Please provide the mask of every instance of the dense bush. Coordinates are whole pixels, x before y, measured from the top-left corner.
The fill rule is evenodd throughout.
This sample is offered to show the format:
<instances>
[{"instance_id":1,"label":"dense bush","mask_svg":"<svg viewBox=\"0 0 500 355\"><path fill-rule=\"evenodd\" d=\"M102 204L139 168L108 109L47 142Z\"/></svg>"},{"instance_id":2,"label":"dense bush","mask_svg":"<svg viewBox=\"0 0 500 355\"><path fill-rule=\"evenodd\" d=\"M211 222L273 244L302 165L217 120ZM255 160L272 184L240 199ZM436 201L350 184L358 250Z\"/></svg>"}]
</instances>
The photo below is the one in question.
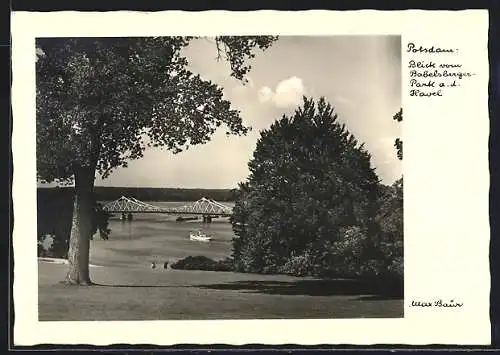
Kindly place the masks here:
<instances>
[{"instance_id":1,"label":"dense bush","mask_svg":"<svg viewBox=\"0 0 500 355\"><path fill-rule=\"evenodd\" d=\"M389 278L403 279L404 249L404 241L403 237L404 233L403 195L403 178L399 178L392 186L388 187L380 198L379 211L377 218L377 223L379 227L380 242L380 248L382 252L382 257L385 261L384 266L386 274Z\"/></svg>"},{"instance_id":2,"label":"dense bush","mask_svg":"<svg viewBox=\"0 0 500 355\"><path fill-rule=\"evenodd\" d=\"M293 255L277 270L281 273L287 274L295 276L307 276L311 271L314 267L313 257L307 250L303 254L299 255Z\"/></svg>"},{"instance_id":3,"label":"dense bush","mask_svg":"<svg viewBox=\"0 0 500 355\"><path fill-rule=\"evenodd\" d=\"M231 259L226 259L217 261L204 256L189 256L185 258L180 260L179 260L171 265L171 269L193 270L216 271L233 271L233 263Z\"/></svg>"},{"instance_id":4,"label":"dense bush","mask_svg":"<svg viewBox=\"0 0 500 355\"><path fill-rule=\"evenodd\" d=\"M39 188L37 192L37 235L39 256L48 256L66 258L68 251L72 220L73 208L73 190L66 188L59 188L53 189ZM108 239L110 232L108 225L109 214L102 210L102 208L97 202L94 207L94 212L92 222L92 235L96 235L97 231L102 239ZM40 246L44 241L47 235L53 236L53 241L51 247L47 250Z\"/></svg>"}]
</instances>

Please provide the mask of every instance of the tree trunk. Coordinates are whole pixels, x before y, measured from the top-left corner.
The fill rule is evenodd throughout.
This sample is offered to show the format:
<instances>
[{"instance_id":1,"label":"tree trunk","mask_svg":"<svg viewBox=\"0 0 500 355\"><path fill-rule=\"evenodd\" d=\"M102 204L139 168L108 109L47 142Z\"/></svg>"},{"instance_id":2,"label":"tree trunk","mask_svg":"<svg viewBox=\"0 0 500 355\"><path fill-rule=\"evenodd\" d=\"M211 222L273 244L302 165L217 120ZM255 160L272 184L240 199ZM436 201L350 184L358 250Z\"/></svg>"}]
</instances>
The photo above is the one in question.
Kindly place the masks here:
<instances>
[{"instance_id":1,"label":"tree trunk","mask_svg":"<svg viewBox=\"0 0 500 355\"><path fill-rule=\"evenodd\" d=\"M75 171L74 175L75 181L75 192L73 208L73 213L68 255L69 270L67 274L66 281L71 284L82 285L92 285L89 274L89 264L90 244L92 224L93 192L95 169L78 167Z\"/></svg>"}]
</instances>

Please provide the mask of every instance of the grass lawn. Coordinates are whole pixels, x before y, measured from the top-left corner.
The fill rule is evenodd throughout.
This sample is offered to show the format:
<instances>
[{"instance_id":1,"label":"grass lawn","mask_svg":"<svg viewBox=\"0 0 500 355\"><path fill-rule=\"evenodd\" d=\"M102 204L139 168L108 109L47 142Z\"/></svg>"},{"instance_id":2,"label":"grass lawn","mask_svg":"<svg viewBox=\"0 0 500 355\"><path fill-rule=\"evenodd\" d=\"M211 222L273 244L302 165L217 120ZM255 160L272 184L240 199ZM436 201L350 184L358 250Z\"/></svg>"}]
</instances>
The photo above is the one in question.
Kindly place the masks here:
<instances>
[{"instance_id":1,"label":"grass lawn","mask_svg":"<svg viewBox=\"0 0 500 355\"><path fill-rule=\"evenodd\" d=\"M201 320L205 319L340 318L391 318L403 316L403 300L386 298L373 294L363 286L350 281L336 280L326 281L284 276L243 274L224 272L190 271L179 270L149 269L145 267L91 267L91 278L98 286L84 287L67 286L59 282L64 279L67 265L39 262L39 321L71 320L76 321L101 320Z\"/></svg>"},{"instance_id":2,"label":"grass lawn","mask_svg":"<svg viewBox=\"0 0 500 355\"><path fill-rule=\"evenodd\" d=\"M151 260L171 262L190 255L203 255L213 259L221 259L231 254L232 229L229 223L212 223L211 228L218 238L210 243L198 243L190 241L187 236L194 224L186 223L180 224L164 222L162 215L154 222L150 216L138 215L132 224L111 220L112 235L109 241L96 239L91 242L90 263L99 266L90 268L92 281L100 285L89 287L78 287L61 284L67 270L67 265L38 262L39 290L39 320L167 320L172 319L201 320L205 319L326 318L355 318L362 317L391 318L403 316L403 300L383 297L377 291L355 282L338 280L327 281L271 275L260 275L219 272L176 270L149 267Z\"/></svg>"}]
</instances>

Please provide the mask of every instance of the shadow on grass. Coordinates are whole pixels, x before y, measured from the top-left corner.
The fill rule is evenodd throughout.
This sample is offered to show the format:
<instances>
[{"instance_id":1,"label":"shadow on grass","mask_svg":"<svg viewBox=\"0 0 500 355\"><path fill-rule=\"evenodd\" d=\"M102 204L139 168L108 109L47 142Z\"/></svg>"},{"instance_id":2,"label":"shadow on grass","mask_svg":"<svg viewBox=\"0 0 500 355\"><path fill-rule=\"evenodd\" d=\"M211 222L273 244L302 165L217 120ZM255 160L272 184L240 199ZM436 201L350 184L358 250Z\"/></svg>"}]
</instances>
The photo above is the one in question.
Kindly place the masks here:
<instances>
[{"instance_id":1,"label":"shadow on grass","mask_svg":"<svg viewBox=\"0 0 500 355\"><path fill-rule=\"evenodd\" d=\"M360 296L355 300L368 301L373 301L392 300L403 300L403 295L401 294L394 294L392 295L389 294L385 295L372 295Z\"/></svg>"},{"instance_id":2,"label":"shadow on grass","mask_svg":"<svg viewBox=\"0 0 500 355\"><path fill-rule=\"evenodd\" d=\"M93 286L101 287L118 288L174 288L185 287L187 286L171 285L152 285L122 284L106 284L94 283Z\"/></svg>"},{"instance_id":3,"label":"shadow on grass","mask_svg":"<svg viewBox=\"0 0 500 355\"><path fill-rule=\"evenodd\" d=\"M288 282L286 281L241 281L229 283L201 285L192 286L206 289L227 290L240 291L248 293L257 293L275 295L292 295L315 296L361 296L356 300L380 300L403 299L402 293L402 285L379 283L375 281L366 281L354 280L339 279L335 280L301 280Z\"/></svg>"}]
</instances>

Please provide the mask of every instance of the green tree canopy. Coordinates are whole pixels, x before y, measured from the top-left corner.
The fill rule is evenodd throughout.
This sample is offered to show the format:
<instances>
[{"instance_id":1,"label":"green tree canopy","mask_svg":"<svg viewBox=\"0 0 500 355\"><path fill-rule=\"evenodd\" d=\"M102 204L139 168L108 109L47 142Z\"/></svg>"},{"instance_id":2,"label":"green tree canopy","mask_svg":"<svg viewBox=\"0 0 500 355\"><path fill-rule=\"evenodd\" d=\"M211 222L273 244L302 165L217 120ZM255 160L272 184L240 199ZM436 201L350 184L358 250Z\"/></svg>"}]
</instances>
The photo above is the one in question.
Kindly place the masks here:
<instances>
[{"instance_id":1,"label":"green tree canopy","mask_svg":"<svg viewBox=\"0 0 500 355\"><path fill-rule=\"evenodd\" d=\"M129 160L140 158L147 147L164 147L176 154L192 145L206 143L218 127L225 126L227 134L243 135L250 129L244 125L238 111L232 108L229 101L224 99L222 88L187 69L188 60L181 54L183 50L195 37L128 37L121 38L37 38L36 88L37 102L37 175L41 181L75 181L75 199L69 251L69 283L90 284L88 269L88 257L91 228L92 193L96 171L105 178L117 167L126 167ZM265 51L277 38L272 36L242 37L220 36L215 38L218 56L229 61L234 79L243 80L250 69L247 60L253 57L255 47Z\"/></svg>"},{"instance_id":2,"label":"green tree canopy","mask_svg":"<svg viewBox=\"0 0 500 355\"><path fill-rule=\"evenodd\" d=\"M252 158L249 163L250 173L248 180L240 185L240 193L234 211L232 222L237 237L234 242L234 259L239 270L253 272L281 272L293 259L302 262L303 273L314 274L327 267L333 250L332 244L341 239L345 230L352 226L369 227L374 220L379 189L379 180L370 162L371 156L338 119L331 105L322 97L316 104L312 99L304 98L303 104L290 117L284 116L271 125L269 129L262 131Z\"/></svg>"},{"instance_id":3,"label":"green tree canopy","mask_svg":"<svg viewBox=\"0 0 500 355\"><path fill-rule=\"evenodd\" d=\"M127 165L128 160L140 158L147 147L162 146L176 153L193 145L206 143L218 127L225 124L228 134L246 134L249 128L243 124L238 111L230 107L230 102L223 99L223 89L187 69L188 62L181 51L194 38L188 37L140 37L136 38L41 38L37 40L38 55L37 66L37 148L38 178L47 181L73 179L76 166L95 167L103 177L108 176L114 168ZM270 46L275 37L217 37L218 51L228 59L232 68L232 76L242 80L250 68L244 60L254 56L253 47L264 49Z\"/></svg>"}]
</instances>

